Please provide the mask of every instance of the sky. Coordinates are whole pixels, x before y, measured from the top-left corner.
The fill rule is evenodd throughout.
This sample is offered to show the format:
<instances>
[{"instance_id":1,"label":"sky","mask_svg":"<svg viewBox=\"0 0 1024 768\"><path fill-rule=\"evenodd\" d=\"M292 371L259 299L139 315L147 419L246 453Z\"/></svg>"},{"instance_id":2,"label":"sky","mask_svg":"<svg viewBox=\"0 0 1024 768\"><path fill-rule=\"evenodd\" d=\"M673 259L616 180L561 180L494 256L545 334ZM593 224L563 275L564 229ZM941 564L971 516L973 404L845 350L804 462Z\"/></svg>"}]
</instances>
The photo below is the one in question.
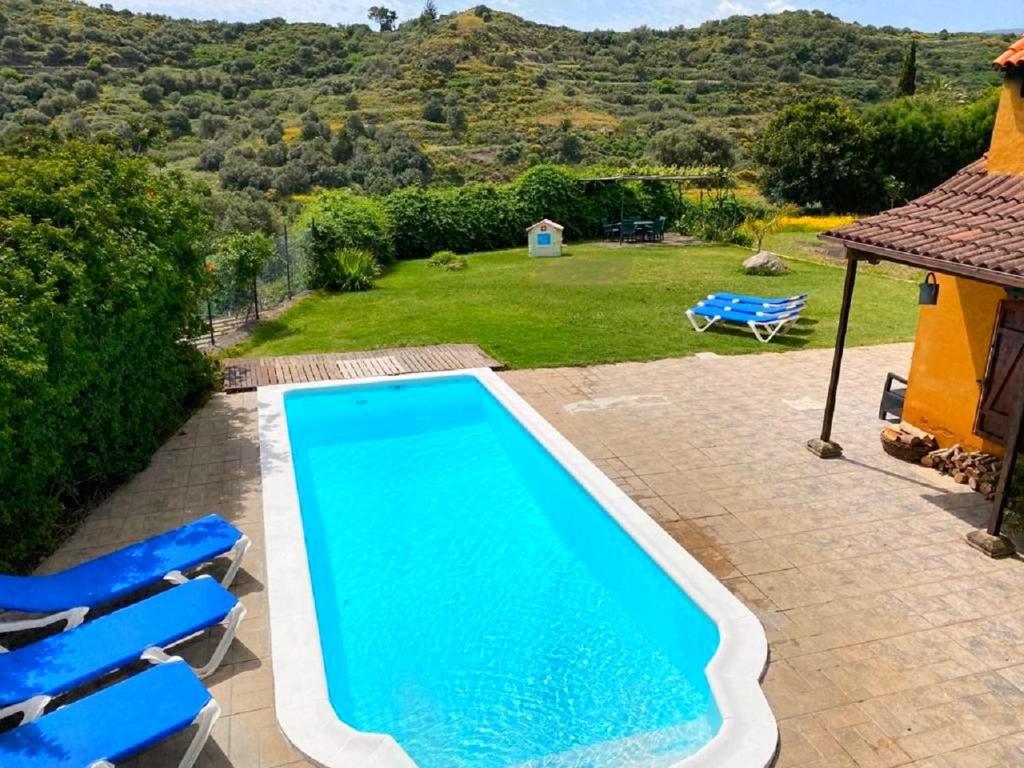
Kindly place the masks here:
<instances>
[{"instance_id":1,"label":"sky","mask_svg":"<svg viewBox=\"0 0 1024 768\"><path fill-rule=\"evenodd\" d=\"M740 14L770 13L791 9L820 9L846 20L876 25L890 25L928 31L950 30L955 31L1024 30L1024 4L1019 0L562 0L483 0L489 7L514 13L533 21L582 29L629 29L644 25L652 27L695 26L706 20ZM247 21L278 16L291 21L318 21L330 23L365 22L367 6L381 4L397 10L400 21L420 14L424 0L108 0L115 8L164 14L175 17ZM477 5L480 0L434 0L441 14ZM88 0L97 5L101 0Z\"/></svg>"}]
</instances>

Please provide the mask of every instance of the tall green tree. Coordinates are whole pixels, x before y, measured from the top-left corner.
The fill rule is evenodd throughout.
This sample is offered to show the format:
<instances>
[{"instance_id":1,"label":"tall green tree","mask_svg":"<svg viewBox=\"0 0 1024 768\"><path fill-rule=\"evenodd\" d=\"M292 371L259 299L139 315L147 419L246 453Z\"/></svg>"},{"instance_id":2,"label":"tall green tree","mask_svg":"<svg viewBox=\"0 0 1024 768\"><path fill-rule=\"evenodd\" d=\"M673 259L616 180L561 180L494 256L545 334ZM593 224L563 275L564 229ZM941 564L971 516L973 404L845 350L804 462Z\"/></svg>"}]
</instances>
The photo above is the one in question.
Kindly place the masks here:
<instances>
[{"instance_id":1,"label":"tall green tree","mask_svg":"<svg viewBox=\"0 0 1024 768\"><path fill-rule=\"evenodd\" d=\"M384 6L372 6L368 12L368 18L375 23L377 23L381 32L394 30L397 19L397 12Z\"/></svg>"},{"instance_id":2,"label":"tall green tree","mask_svg":"<svg viewBox=\"0 0 1024 768\"><path fill-rule=\"evenodd\" d=\"M998 88L993 90L975 103L964 105L948 102L934 95L924 94L895 100L867 109L863 115L863 121L875 138L872 148L872 155L881 176L895 178L902 186L906 197L913 198L925 193L983 154L989 145L998 101Z\"/></svg>"},{"instance_id":3,"label":"tall green tree","mask_svg":"<svg viewBox=\"0 0 1024 768\"><path fill-rule=\"evenodd\" d=\"M765 128L752 147L752 156L759 167L762 190L770 199L804 205L819 203L828 210L843 212L877 210L885 201L881 182L877 175L874 162L875 148L871 129L865 126L847 103L837 98L817 98L787 107Z\"/></svg>"},{"instance_id":4,"label":"tall green tree","mask_svg":"<svg viewBox=\"0 0 1024 768\"><path fill-rule=\"evenodd\" d=\"M914 96L916 92L917 66L916 62L917 52L917 46L916 41L911 41L910 47L902 61L900 77L897 88L897 97Z\"/></svg>"}]
</instances>

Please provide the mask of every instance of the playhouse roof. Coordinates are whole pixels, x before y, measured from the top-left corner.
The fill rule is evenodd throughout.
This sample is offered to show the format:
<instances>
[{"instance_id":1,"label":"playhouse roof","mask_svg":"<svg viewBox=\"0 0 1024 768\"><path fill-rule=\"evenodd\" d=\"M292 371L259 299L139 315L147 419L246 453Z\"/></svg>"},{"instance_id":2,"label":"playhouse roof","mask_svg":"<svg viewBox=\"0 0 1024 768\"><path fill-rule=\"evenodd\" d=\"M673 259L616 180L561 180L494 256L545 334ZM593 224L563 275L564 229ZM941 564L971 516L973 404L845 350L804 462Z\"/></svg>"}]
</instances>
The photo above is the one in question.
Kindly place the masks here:
<instances>
[{"instance_id":1,"label":"playhouse roof","mask_svg":"<svg viewBox=\"0 0 1024 768\"><path fill-rule=\"evenodd\" d=\"M995 65L1002 68L1020 67L1024 67L1024 37L1023 37L1015 43L1005 52L994 61Z\"/></svg>"},{"instance_id":2,"label":"playhouse roof","mask_svg":"<svg viewBox=\"0 0 1024 768\"><path fill-rule=\"evenodd\" d=\"M545 218L526 228L526 231L530 231L542 225L546 225L551 227L560 231L564 230L563 226L549 219Z\"/></svg>"},{"instance_id":3,"label":"playhouse roof","mask_svg":"<svg viewBox=\"0 0 1024 768\"><path fill-rule=\"evenodd\" d=\"M1024 176L986 172L984 156L929 193L903 206L820 235L824 240L839 243L851 249L931 270L963 275L1001 284L1024 287Z\"/></svg>"}]
</instances>

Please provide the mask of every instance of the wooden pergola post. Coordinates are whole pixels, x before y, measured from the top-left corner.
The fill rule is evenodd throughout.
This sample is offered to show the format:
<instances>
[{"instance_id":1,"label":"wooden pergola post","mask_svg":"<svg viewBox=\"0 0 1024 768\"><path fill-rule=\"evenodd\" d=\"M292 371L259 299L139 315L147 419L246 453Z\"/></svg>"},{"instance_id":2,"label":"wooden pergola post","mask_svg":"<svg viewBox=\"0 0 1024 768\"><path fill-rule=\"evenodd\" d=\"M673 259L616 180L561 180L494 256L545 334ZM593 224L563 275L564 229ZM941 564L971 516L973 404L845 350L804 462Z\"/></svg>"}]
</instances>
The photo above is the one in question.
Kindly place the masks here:
<instances>
[{"instance_id":1,"label":"wooden pergola post","mask_svg":"<svg viewBox=\"0 0 1024 768\"><path fill-rule=\"evenodd\" d=\"M846 254L847 264L830 380L820 437L810 440L807 445L809 450L820 458L826 459L839 458L842 454L842 447L832 440L832 429L840 375L853 296L856 280L858 256L848 250Z\"/></svg>"},{"instance_id":2,"label":"wooden pergola post","mask_svg":"<svg viewBox=\"0 0 1024 768\"><path fill-rule=\"evenodd\" d=\"M969 544L992 558L1007 557L1015 553L1015 546L1002 532L1006 509L1010 498L1013 478L1021 446L1021 439L1024 434L1024 391L1020 391L1017 395L1004 445L1005 453L996 487L987 528L969 532L966 537Z\"/></svg>"}]
</instances>

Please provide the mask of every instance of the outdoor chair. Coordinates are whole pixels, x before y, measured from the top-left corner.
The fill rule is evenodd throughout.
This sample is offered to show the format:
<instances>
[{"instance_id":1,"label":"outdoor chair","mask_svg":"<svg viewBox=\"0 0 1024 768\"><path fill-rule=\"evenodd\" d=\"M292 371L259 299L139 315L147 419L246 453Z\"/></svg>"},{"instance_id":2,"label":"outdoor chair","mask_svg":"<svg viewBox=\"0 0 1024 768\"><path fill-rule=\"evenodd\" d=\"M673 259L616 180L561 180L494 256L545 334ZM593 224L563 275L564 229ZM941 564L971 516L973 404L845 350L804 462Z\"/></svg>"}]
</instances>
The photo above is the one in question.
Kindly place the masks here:
<instances>
[{"instance_id":1,"label":"outdoor chair","mask_svg":"<svg viewBox=\"0 0 1024 768\"><path fill-rule=\"evenodd\" d=\"M6 768L109 768L194 725L197 730L178 767L192 768L201 752L220 713L220 707L185 662L179 659L172 659L46 714L42 714L47 703L41 699L19 726L0 734L0 764Z\"/></svg>"},{"instance_id":2,"label":"outdoor chair","mask_svg":"<svg viewBox=\"0 0 1024 768\"><path fill-rule=\"evenodd\" d=\"M221 583L227 587L236 575L244 555L251 545L249 538L217 515L210 515L193 522L52 575L32 576L0 575L0 610L36 614L32 617L4 621L0 613L0 634L36 628L63 621L67 630L80 625L90 610L165 580L180 582L184 580L182 572L211 561L223 554L233 558Z\"/></svg>"},{"instance_id":3,"label":"outdoor chair","mask_svg":"<svg viewBox=\"0 0 1024 768\"><path fill-rule=\"evenodd\" d=\"M208 575L200 577L65 632L58 633L0 655L0 721L19 714L26 719L55 697L140 661L162 663L171 659L165 649L221 623L226 629L207 662L193 671L201 679L216 671L235 635L245 612L244 606L229 592Z\"/></svg>"},{"instance_id":4,"label":"outdoor chair","mask_svg":"<svg viewBox=\"0 0 1024 768\"><path fill-rule=\"evenodd\" d=\"M603 235L603 239L607 240L616 239L619 237L620 224L616 223L611 223L606 218L602 218L601 222Z\"/></svg>"},{"instance_id":5,"label":"outdoor chair","mask_svg":"<svg viewBox=\"0 0 1024 768\"><path fill-rule=\"evenodd\" d=\"M702 333L720 322L747 326L761 343L768 343L777 335L788 330L799 320L803 305L791 308L770 309L747 304L709 300L698 302L696 306L686 311L686 315L695 331ZM698 318L702 318L704 322L699 324Z\"/></svg>"},{"instance_id":6,"label":"outdoor chair","mask_svg":"<svg viewBox=\"0 0 1024 768\"><path fill-rule=\"evenodd\" d=\"M905 400L907 379L891 372L886 377L879 409L879 419L884 421L889 414L901 420ZM892 387L895 381L905 386L896 388Z\"/></svg>"},{"instance_id":7,"label":"outdoor chair","mask_svg":"<svg viewBox=\"0 0 1024 768\"><path fill-rule=\"evenodd\" d=\"M652 231L653 240L659 242L664 240L667 218L662 216L655 220Z\"/></svg>"},{"instance_id":8,"label":"outdoor chair","mask_svg":"<svg viewBox=\"0 0 1024 768\"><path fill-rule=\"evenodd\" d=\"M634 242L636 238L636 230L633 220L623 220L620 225L619 238L619 242L621 243L625 241Z\"/></svg>"}]
</instances>

